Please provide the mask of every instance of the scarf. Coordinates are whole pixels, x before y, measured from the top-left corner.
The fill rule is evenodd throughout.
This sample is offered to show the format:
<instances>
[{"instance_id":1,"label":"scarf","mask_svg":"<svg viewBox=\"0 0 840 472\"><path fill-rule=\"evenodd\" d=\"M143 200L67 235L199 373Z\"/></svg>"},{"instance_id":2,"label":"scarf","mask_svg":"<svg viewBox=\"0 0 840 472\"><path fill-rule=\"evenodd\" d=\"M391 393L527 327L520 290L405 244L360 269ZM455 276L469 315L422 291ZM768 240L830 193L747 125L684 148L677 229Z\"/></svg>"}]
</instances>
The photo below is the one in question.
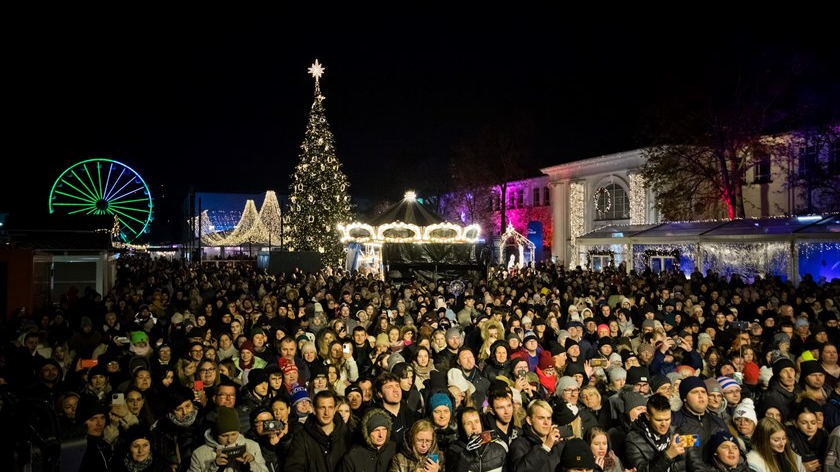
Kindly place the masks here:
<instances>
[{"instance_id":1,"label":"scarf","mask_svg":"<svg viewBox=\"0 0 840 472\"><path fill-rule=\"evenodd\" d=\"M167 413L167 417L171 422L177 426L184 427L188 427L192 425L196 420L198 416L198 409L193 409L183 420L179 420L172 412Z\"/></svg>"},{"instance_id":2,"label":"scarf","mask_svg":"<svg viewBox=\"0 0 840 472\"><path fill-rule=\"evenodd\" d=\"M492 355L486 359L486 363L490 365L498 371L501 372L505 372L509 370L510 360L503 362L498 362Z\"/></svg>"},{"instance_id":3,"label":"scarf","mask_svg":"<svg viewBox=\"0 0 840 472\"><path fill-rule=\"evenodd\" d=\"M129 453L123 460L123 463L127 472L139 472L144 470L152 464L153 458L151 452L147 458L140 462L136 462L132 460Z\"/></svg>"},{"instance_id":4,"label":"scarf","mask_svg":"<svg viewBox=\"0 0 840 472\"><path fill-rule=\"evenodd\" d=\"M654 432L650 429L649 424L647 420L646 414L643 413L644 418L641 422L644 429L644 433L646 437L654 446L657 451L661 452L667 449L670 443L670 438L668 434L660 436Z\"/></svg>"},{"instance_id":5,"label":"scarf","mask_svg":"<svg viewBox=\"0 0 840 472\"><path fill-rule=\"evenodd\" d=\"M412 361L412 365L417 379L418 379L422 382L430 378L430 373L434 368L434 364L430 361L426 367L422 367L418 365L416 361Z\"/></svg>"},{"instance_id":6,"label":"scarf","mask_svg":"<svg viewBox=\"0 0 840 472\"><path fill-rule=\"evenodd\" d=\"M540 384L545 387L549 394L549 395L553 395L555 391L557 378L556 375L548 376L543 373L542 369L538 368L537 367L536 372L539 378Z\"/></svg>"},{"instance_id":7,"label":"scarf","mask_svg":"<svg viewBox=\"0 0 840 472\"><path fill-rule=\"evenodd\" d=\"M240 370L244 372L245 371L253 367L255 361L256 355L254 355L249 363L246 364L242 359L241 356L238 361L238 366Z\"/></svg>"}]
</instances>

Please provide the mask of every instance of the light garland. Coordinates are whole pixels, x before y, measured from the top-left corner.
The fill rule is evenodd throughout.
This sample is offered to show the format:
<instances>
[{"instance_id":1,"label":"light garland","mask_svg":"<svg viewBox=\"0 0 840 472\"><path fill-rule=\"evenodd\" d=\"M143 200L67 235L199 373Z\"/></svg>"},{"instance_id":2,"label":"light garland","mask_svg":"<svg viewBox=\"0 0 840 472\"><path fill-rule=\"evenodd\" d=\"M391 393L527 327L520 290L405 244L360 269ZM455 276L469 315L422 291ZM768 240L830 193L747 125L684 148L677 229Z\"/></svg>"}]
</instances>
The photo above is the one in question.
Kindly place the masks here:
<instances>
[{"instance_id":1,"label":"light garland","mask_svg":"<svg viewBox=\"0 0 840 472\"><path fill-rule=\"evenodd\" d=\"M579 260L580 256L577 251L576 239L582 235L584 231L584 215L585 211L584 204L584 198L585 188L583 183L579 182L571 182L569 186L569 208L570 230L570 245L569 249L570 253L569 267L573 268L579 265Z\"/></svg>"},{"instance_id":2,"label":"light garland","mask_svg":"<svg viewBox=\"0 0 840 472\"><path fill-rule=\"evenodd\" d=\"M629 174L629 184L630 224L647 224L646 211L647 204L646 199L647 185L643 175L639 172L633 172Z\"/></svg>"},{"instance_id":3,"label":"light garland","mask_svg":"<svg viewBox=\"0 0 840 472\"><path fill-rule=\"evenodd\" d=\"M596 212L598 216L603 217L611 210L612 206L612 201L610 192L604 187L599 187L595 192L593 199L594 207ZM603 207L599 204L602 198L606 198Z\"/></svg>"},{"instance_id":4,"label":"light garland","mask_svg":"<svg viewBox=\"0 0 840 472\"><path fill-rule=\"evenodd\" d=\"M422 228L417 225L399 222L390 223L375 227L365 223L353 222L345 225L340 224L336 227L342 235L341 239L342 243L361 243L366 244L373 243L378 244L389 243L474 243L478 241L481 235L481 228L477 223L462 227L456 224L446 222L430 225Z\"/></svg>"},{"instance_id":5,"label":"light garland","mask_svg":"<svg viewBox=\"0 0 840 472\"><path fill-rule=\"evenodd\" d=\"M229 235L216 231L210 220L206 210L201 213L201 242L208 246L239 246L245 244L280 244L282 236L282 217L278 200L274 191L267 191L263 204L258 212L253 199L248 199L239 221Z\"/></svg>"},{"instance_id":6,"label":"light garland","mask_svg":"<svg viewBox=\"0 0 840 472\"><path fill-rule=\"evenodd\" d=\"M524 255L524 251L527 247L529 254L529 260L534 261L536 245L520 233L516 231L512 224L509 221L505 233L501 234L500 243L498 264L504 264L504 253L502 245L510 238L514 238L519 250L519 257L520 265L523 261Z\"/></svg>"}]
</instances>

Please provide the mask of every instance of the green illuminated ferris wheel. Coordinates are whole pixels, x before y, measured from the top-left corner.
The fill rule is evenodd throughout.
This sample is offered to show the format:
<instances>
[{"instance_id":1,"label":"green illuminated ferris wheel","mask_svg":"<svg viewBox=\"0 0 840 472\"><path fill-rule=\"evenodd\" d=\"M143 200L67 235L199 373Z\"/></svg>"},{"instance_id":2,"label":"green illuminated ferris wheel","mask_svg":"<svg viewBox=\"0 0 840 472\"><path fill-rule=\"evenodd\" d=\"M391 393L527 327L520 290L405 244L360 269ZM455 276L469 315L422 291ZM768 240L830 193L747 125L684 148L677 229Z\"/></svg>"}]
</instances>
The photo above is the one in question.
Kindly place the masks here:
<instances>
[{"instance_id":1,"label":"green illuminated ferris wheel","mask_svg":"<svg viewBox=\"0 0 840 472\"><path fill-rule=\"evenodd\" d=\"M50 192L49 205L50 214L58 212L68 215L115 215L119 222L119 235L121 240L126 243L134 242L141 234L148 232L149 223L153 220L153 204L150 190L145 182L137 172L123 163L109 159L98 158L85 160L77 163L65 170L54 183Z\"/></svg>"}]
</instances>

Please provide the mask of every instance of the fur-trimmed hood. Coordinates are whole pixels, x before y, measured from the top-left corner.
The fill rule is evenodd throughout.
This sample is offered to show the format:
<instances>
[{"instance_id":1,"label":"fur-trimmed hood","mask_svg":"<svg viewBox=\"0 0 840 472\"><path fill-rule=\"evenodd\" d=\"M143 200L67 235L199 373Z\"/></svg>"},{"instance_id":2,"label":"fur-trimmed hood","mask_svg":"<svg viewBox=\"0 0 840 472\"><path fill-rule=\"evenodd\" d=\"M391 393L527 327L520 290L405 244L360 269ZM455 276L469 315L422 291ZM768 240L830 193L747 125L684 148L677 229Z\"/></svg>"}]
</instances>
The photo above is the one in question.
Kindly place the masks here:
<instances>
[{"instance_id":1,"label":"fur-trimmed hood","mask_svg":"<svg viewBox=\"0 0 840 472\"><path fill-rule=\"evenodd\" d=\"M388 436L389 440L393 440L391 437L393 426L390 416L386 411L380 408L370 408L363 416L361 422L361 432L367 446L374 448L370 441L370 432L369 425L373 419L385 422L385 426L388 432Z\"/></svg>"},{"instance_id":2,"label":"fur-trimmed hood","mask_svg":"<svg viewBox=\"0 0 840 472\"><path fill-rule=\"evenodd\" d=\"M489 330L496 327L498 334L497 339L504 340L506 336L506 333L503 325L499 322L495 320L489 320L482 326L481 331L481 336L483 341L487 341L489 337Z\"/></svg>"}]
</instances>

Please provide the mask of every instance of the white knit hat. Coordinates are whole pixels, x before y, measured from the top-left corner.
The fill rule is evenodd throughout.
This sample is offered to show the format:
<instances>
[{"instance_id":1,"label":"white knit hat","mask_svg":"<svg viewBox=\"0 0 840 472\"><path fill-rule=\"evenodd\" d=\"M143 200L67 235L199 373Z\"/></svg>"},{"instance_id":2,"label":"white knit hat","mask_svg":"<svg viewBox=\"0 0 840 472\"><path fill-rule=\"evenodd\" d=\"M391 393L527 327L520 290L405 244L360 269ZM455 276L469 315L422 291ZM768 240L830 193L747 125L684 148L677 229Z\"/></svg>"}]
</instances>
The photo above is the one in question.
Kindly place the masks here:
<instances>
[{"instance_id":1,"label":"white knit hat","mask_svg":"<svg viewBox=\"0 0 840 472\"><path fill-rule=\"evenodd\" d=\"M750 399L746 399L737 405L733 413L733 420L740 418L746 418L750 420L755 424L757 424L757 417L754 405ZM746 400L750 400L747 404Z\"/></svg>"},{"instance_id":2,"label":"white knit hat","mask_svg":"<svg viewBox=\"0 0 840 472\"><path fill-rule=\"evenodd\" d=\"M460 369L456 368L451 368L447 374L448 386L454 386L463 392L467 393L468 395L472 395L475 390L475 386L470 382L466 379L463 373Z\"/></svg>"}]
</instances>

